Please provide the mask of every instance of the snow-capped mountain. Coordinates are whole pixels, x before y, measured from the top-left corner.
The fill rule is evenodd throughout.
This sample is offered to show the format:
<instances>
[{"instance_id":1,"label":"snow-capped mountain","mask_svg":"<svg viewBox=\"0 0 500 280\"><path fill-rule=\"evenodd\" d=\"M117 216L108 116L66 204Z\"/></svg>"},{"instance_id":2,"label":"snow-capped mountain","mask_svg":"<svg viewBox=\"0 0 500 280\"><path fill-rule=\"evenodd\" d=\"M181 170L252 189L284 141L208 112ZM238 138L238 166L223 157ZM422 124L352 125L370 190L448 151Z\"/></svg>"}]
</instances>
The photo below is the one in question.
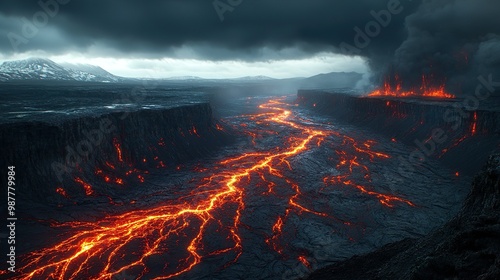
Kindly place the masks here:
<instances>
[{"instance_id":1,"label":"snow-capped mountain","mask_svg":"<svg viewBox=\"0 0 500 280\"><path fill-rule=\"evenodd\" d=\"M108 72L102 68L98 66L87 64L79 64L61 63L60 65L66 68L74 71L76 75L75 78L82 77L83 77L88 74L94 75L95 77L99 77L105 79L106 79L110 82L116 82L122 80L122 78L114 75Z\"/></svg>"},{"instance_id":2,"label":"snow-capped mountain","mask_svg":"<svg viewBox=\"0 0 500 280\"><path fill-rule=\"evenodd\" d=\"M73 81L109 82L116 82L122 79L122 78L115 76L101 68L97 66L89 65L73 65L67 64L64 66L56 63L48 59L40 58L29 58L24 60L10 61L5 62L0 65L0 81L21 80L50 80Z\"/></svg>"}]
</instances>

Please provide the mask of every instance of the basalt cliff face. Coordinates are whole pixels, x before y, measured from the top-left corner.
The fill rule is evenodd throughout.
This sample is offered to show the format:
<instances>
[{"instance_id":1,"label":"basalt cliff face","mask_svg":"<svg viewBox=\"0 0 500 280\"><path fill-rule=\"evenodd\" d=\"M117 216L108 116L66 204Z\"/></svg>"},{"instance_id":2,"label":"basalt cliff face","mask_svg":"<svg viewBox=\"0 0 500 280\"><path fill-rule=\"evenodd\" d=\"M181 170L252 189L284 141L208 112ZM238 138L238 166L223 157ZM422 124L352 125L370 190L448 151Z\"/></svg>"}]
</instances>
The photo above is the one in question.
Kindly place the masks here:
<instances>
[{"instance_id":1,"label":"basalt cliff face","mask_svg":"<svg viewBox=\"0 0 500 280\"><path fill-rule=\"evenodd\" d=\"M402 142L414 148L415 152L401 159L402 165L409 167L418 166L419 162L429 159L439 160L460 173L474 175L492 152L499 148L500 140L500 109L480 107L472 111L462 100L428 100L361 97L351 95L309 90L300 90L298 94L297 102L301 106L322 114L332 116L338 121L352 125L370 129L390 138L394 141Z\"/></svg>"},{"instance_id":2,"label":"basalt cliff face","mask_svg":"<svg viewBox=\"0 0 500 280\"><path fill-rule=\"evenodd\" d=\"M430 234L420 239L407 239L387 245L376 251L366 255L354 257L319 270L310 275L309 279L500 279L500 154L491 155L481 171L475 178L472 184L472 188L461 210L457 216L442 227Z\"/></svg>"},{"instance_id":3,"label":"basalt cliff face","mask_svg":"<svg viewBox=\"0 0 500 280\"><path fill-rule=\"evenodd\" d=\"M16 193L26 201L56 202L66 200L63 196L80 197L97 193L112 195L112 189L125 189L140 186L148 175L150 170L160 169L173 170L186 161L209 155L217 148L232 140L230 136L212 117L212 112L209 102L168 108L156 109L141 109L101 114L97 116L82 116L56 121L17 122L0 124L2 155L5 165L12 165L16 166L18 188ZM96 178L104 180L107 184L92 185ZM110 188L109 185L116 185L118 188Z\"/></svg>"}]
</instances>

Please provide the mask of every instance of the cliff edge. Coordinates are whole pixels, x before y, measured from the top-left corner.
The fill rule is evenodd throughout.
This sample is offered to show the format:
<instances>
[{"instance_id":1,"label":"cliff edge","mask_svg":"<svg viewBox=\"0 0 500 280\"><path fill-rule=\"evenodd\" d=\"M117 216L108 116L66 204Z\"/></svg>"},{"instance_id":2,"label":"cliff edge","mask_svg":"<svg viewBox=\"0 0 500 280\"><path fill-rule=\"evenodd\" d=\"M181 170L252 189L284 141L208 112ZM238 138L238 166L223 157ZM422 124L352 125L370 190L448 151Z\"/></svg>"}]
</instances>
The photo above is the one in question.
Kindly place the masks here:
<instances>
[{"instance_id":1,"label":"cliff edge","mask_svg":"<svg viewBox=\"0 0 500 280\"><path fill-rule=\"evenodd\" d=\"M473 180L472 188L458 215L442 227L423 238L417 239L407 239L394 243L389 244L376 251L363 256L356 256L329 266L312 273L308 279L485 279L500 279L500 154L491 155L486 164Z\"/></svg>"}]
</instances>

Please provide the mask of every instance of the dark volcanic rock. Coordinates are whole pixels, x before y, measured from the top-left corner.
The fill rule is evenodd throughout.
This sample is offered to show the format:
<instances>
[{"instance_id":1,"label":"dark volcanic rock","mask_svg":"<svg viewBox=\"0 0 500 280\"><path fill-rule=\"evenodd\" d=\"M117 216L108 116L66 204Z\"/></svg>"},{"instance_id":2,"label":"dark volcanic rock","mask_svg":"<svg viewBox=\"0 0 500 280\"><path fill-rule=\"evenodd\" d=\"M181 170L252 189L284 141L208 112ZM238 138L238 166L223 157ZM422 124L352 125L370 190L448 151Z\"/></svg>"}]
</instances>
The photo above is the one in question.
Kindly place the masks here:
<instances>
[{"instance_id":1,"label":"dark volcanic rock","mask_svg":"<svg viewBox=\"0 0 500 280\"><path fill-rule=\"evenodd\" d=\"M387 245L376 251L363 256L357 256L314 272L308 279L500 279L500 155L492 155L483 169L475 178L472 185L472 189L458 215L441 228L425 237L420 239L408 239Z\"/></svg>"},{"instance_id":2,"label":"dark volcanic rock","mask_svg":"<svg viewBox=\"0 0 500 280\"><path fill-rule=\"evenodd\" d=\"M470 110L466 102L460 99L434 99L361 97L347 94L312 90L299 90L297 102L303 107L321 114L332 116L338 121L372 130L396 141L415 147L415 150L420 150L418 155L439 160L455 170L472 176L477 173L484 162L493 151L498 150L500 142L500 111L497 104L500 104L497 97L492 97L488 100L482 102L477 110Z\"/></svg>"},{"instance_id":3,"label":"dark volcanic rock","mask_svg":"<svg viewBox=\"0 0 500 280\"><path fill-rule=\"evenodd\" d=\"M0 161L5 166L16 165L18 193L23 196L23 200L56 201L64 199L54 191L59 187L63 187L71 196L84 196L81 184L75 183L75 177L90 183L95 180L99 168L108 168L109 173L120 174L128 174L136 169L147 170L154 169L159 166L175 170L176 166L190 160L209 155L217 148L232 140L230 135L219 129L212 115L212 110L209 103L201 103L170 108L152 109L141 109L103 114L95 116L83 116L63 119L57 122L21 122L0 124L0 145L3 149ZM102 185L101 193L107 193L106 185ZM131 186L137 185L130 181Z\"/></svg>"}]
</instances>

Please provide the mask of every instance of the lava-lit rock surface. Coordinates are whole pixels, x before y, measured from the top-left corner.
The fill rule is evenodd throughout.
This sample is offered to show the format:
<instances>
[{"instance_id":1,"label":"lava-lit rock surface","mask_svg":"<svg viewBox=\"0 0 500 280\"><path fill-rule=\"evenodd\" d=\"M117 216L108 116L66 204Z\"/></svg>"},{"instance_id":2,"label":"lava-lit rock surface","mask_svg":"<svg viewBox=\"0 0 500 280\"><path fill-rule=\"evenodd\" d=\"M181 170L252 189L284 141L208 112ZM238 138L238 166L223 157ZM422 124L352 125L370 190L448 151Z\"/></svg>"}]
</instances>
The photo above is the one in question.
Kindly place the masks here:
<instances>
[{"instance_id":1,"label":"lava-lit rock surface","mask_svg":"<svg viewBox=\"0 0 500 280\"><path fill-rule=\"evenodd\" d=\"M213 117L211 107L205 94L180 88L176 89L148 89L138 86L89 86L80 88L72 85L69 91L66 87L45 85L37 88L30 86L16 88L2 87L0 96L7 100L1 105L3 109L0 114L0 144L5 151L0 159L2 166L15 164L18 170L18 183L23 186L17 193L25 200L34 200L41 203L57 203L66 201L65 196L81 197L96 190L119 200L121 191L127 191L137 183L144 181L150 169L165 168L172 170L185 161L215 153L216 149L230 142L232 137L220 128ZM83 181L92 181L97 175L116 187L97 186L95 190L88 187L82 192ZM39 98L39 91L43 92L46 98ZM115 156L119 149L120 157Z\"/></svg>"},{"instance_id":2,"label":"lava-lit rock surface","mask_svg":"<svg viewBox=\"0 0 500 280\"><path fill-rule=\"evenodd\" d=\"M444 226L424 237L419 239L407 239L387 245L377 251L361 256L357 256L314 272L308 279L499 279L500 275L500 155L493 155L473 181L472 189L458 215Z\"/></svg>"},{"instance_id":3,"label":"lava-lit rock surface","mask_svg":"<svg viewBox=\"0 0 500 280\"><path fill-rule=\"evenodd\" d=\"M227 110L251 112L244 115L227 114L220 122L214 123L215 130L236 135L236 140L213 155L199 160L189 160L175 166L161 166L159 157L155 166L143 171L129 155L135 154L134 147L113 139L111 144L114 148L105 156L117 163L106 167L94 166L94 176L79 177L75 173L71 187L80 189L80 195L69 194L53 187L59 197L54 204L33 201L25 202L19 227L20 253L17 278L92 278L195 279L278 279L299 278L334 261L369 252L386 244L410 237L420 237L442 224L456 213L468 190L466 176L456 176L455 172L432 160L424 162L414 176L406 177L398 174L398 156L410 153L412 149L390 138L351 126L338 123L329 117L321 117L294 104L295 96L234 99L233 106ZM135 176L138 168L144 178L118 185L116 180L128 176L120 173L126 166ZM160 151L163 147L160 142L156 148Z\"/></svg>"},{"instance_id":4,"label":"lava-lit rock surface","mask_svg":"<svg viewBox=\"0 0 500 280\"><path fill-rule=\"evenodd\" d=\"M373 132L401 142L420 151L415 158L430 158L438 160L461 174L465 173L472 176L478 171L491 153L500 149L500 96L492 95L487 99L472 105L461 98L450 99L430 98L418 98L372 97L354 96L343 91L330 92L309 90L301 90L298 94L298 102L301 106L319 114L333 117L338 121L365 128ZM409 155L405 158L409 162Z\"/></svg>"}]
</instances>

